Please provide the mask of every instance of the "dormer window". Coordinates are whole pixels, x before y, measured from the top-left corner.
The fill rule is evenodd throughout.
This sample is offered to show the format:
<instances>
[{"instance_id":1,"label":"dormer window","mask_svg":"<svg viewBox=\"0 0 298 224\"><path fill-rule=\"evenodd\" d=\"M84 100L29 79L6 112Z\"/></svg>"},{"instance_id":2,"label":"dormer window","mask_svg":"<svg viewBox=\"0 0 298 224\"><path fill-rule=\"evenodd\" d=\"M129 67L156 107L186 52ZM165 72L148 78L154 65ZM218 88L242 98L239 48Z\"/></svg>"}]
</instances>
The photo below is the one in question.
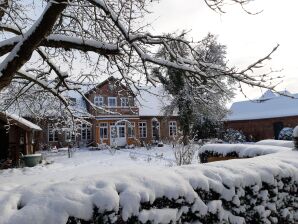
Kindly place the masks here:
<instances>
[{"instance_id":1,"label":"dormer window","mask_svg":"<svg viewBox=\"0 0 298 224\"><path fill-rule=\"evenodd\" d=\"M111 107L116 107L117 105L117 98L115 97L108 97L108 106Z\"/></svg>"},{"instance_id":2,"label":"dormer window","mask_svg":"<svg viewBox=\"0 0 298 224\"><path fill-rule=\"evenodd\" d=\"M71 106L75 106L76 104L76 98L69 98L69 103Z\"/></svg>"},{"instance_id":3,"label":"dormer window","mask_svg":"<svg viewBox=\"0 0 298 224\"><path fill-rule=\"evenodd\" d=\"M121 100L121 107L128 107L129 105L129 101L127 97L122 97Z\"/></svg>"},{"instance_id":4,"label":"dormer window","mask_svg":"<svg viewBox=\"0 0 298 224\"><path fill-rule=\"evenodd\" d=\"M94 103L96 106L100 106L100 107L104 106L104 104L103 97L101 96L95 96L94 99Z\"/></svg>"}]
</instances>

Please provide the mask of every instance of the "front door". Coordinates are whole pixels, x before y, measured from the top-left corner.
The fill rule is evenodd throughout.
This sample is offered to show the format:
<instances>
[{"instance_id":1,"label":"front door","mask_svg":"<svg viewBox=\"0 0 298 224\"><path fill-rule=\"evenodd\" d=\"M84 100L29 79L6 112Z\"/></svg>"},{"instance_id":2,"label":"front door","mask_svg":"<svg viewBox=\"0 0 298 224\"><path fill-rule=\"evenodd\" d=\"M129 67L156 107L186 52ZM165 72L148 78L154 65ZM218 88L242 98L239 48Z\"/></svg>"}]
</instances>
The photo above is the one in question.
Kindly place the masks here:
<instances>
[{"instance_id":1,"label":"front door","mask_svg":"<svg viewBox=\"0 0 298 224\"><path fill-rule=\"evenodd\" d=\"M125 124L117 124L119 125L114 125L110 127L110 144L114 146L125 146L127 144L126 139L126 129Z\"/></svg>"}]
</instances>

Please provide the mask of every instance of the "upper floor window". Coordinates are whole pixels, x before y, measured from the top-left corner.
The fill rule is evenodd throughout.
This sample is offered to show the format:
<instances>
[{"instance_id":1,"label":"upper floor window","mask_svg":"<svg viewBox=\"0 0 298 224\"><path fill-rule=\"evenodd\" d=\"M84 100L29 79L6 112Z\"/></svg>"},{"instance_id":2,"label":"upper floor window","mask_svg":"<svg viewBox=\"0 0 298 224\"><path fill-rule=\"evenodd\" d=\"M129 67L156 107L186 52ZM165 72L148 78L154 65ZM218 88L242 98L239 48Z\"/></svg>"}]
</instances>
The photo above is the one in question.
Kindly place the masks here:
<instances>
[{"instance_id":1,"label":"upper floor window","mask_svg":"<svg viewBox=\"0 0 298 224\"><path fill-rule=\"evenodd\" d=\"M69 103L71 106L75 106L76 104L76 98L69 98Z\"/></svg>"},{"instance_id":2,"label":"upper floor window","mask_svg":"<svg viewBox=\"0 0 298 224\"><path fill-rule=\"evenodd\" d=\"M121 107L128 107L129 105L129 101L127 97L122 97L121 100Z\"/></svg>"},{"instance_id":3,"label":"upper floor window","mask_svg":"<svg viewBox=\"0 0 298 224\"><path fill-rule=\"evenodd\" d=\"M101 96L95 96L94 99L94 103L96 106L100 106L100 107L104 106L104 98Z\"/></svg>"},{"instance_id":4,"label":"upper floor window","mask_svg":"<svg viewBox=\"0 0 298 224\"><path fill-rule=\"evenodd\" d=\"M111 107L116 107L117 105L117 98L115 97L108 97L108 106Z\"/></svg>"},{"instance_id":5,"label":"upper floor window","mask_svg":"<svg viewBox=\"0 0 298 224\"><path fill-rule=\"evenodd\" d=\"M169 124L169 136L171 137L176 136L177 132L177 125L176 121L170 121Z\"/></svg>"}]
</instances>

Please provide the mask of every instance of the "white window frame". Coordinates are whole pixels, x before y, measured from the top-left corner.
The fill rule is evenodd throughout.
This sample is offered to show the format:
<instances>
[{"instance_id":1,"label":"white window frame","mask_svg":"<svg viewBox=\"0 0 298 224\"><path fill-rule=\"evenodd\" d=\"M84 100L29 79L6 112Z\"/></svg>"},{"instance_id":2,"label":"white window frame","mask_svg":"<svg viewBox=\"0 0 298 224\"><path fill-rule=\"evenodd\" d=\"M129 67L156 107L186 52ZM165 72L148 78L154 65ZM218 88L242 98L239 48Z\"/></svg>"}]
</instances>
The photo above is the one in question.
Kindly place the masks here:
<instances>
[{"instance_id":1,"label":"white window frame","mask_svg":"<svg viewBox=\"0 0 298 224\"><path fill-rule=\"evenodd\" d=\"M108 106L112 108L118 107L117 106L117 97L108 97ZM115 101L115 105L111 106L110 104L110 100L111 100L114 99Z\"/></svg>"},{"instance_id":2,"label":"white window frame","mask_svg":"<svg viewBox=\"0 0 298 224\"><path fill-rule=\"evenodd\" d=\"M169 121L169 136L172 137L176 136L177 134L177 122L175 121ZM171 133L172 131L173 133L173 127L175 131L175 134Z\"/></svg>"},{"instance_id":3,"label":"white window frame","mask_svg":"<svg viewBox=\"0 0 298 224\"><path fill-rule=\"evenodd\" d=\"M95 96L94 99L94 103L96 106L100 106L100 107L104 106L104 97L102 96Z\"/></svg>"},{"instance_id":4,"label":"white window frame","mask_svg":"<svg viewBox=\"0 0 298 224\"><path fill-rule=\"evenodd\" d=\"M65 141L71 140L72 142L76 141L76 134L74 133L71 132L73 131L66 131L65 134Z\"/></svg>"},{"instance_id":5,"label":"white window frame","mask_svg":"<svg viewBox=\"0 0 298 224\"><path fill-rule=\"evenodd\" d=\"M130 122L126 125L128 126L127 129L127 134L128 138L135 138L135 122ZM131 131L132 132L129 131L130 129Z\"/></svg>"},{"instance_id":6,"label":"white window frame","mask_svg":"<svg viewBox=\"0 0 298 224\"><path fill-rule=\"evenodd\" d=\"M81 139L82 141L86 141L91 140L92 136L91 138L92 129L91 126L83 123L81 126ZM85 134L82 132L86 131L86 133Z\"/></svg>"},{"instance_id":7,"label":"white window frame","mask_svg":"<svg viewBox=\"0 0 298 224\"><path fill-rule=\"evenodd\" d=\"M127 97L122 97L120 98L121 106L122 107L126 108L129 107L129 98Z\"/></svg>"},{"instance_id":8,"label":"white window frame","mask_svg":"<svg viewBox=\"0 0 298 224\"><path fill-rule=\"evenodd\" d=\"M48 142L58 142L59 138L58 140L58 132L56 130L55 131L53 126L52 124L48 124ZM50 140L50 135L54 135L52 137L52 140Z\"/></svg>"},{"instance_id":9,"label":"white window frame","mask_svg":"<svg viewBox=\"0 0 298 224\"><path fill-rule=\"evenodd\" d=\"M100 123L99 126L99 135L100 139L108 139L108 123ZM106 136L101 136L101 130L106 130Z\"/></svg>"},{"instance_id":10,"label":"white window frame","mask_svg":"<svg viewBox=\"0 0 298 224\"><path fill-rule=\"evenodd\" d=\"M158 135L160 139L160 122L158 121L156 121L158 124ZM153 124L154 121L152 121L152 138L154 137L153 134L154 134L153 127L154 129Z\"/></svg>"},{"instance_id":11,"label":"white window frame","mask_svg":"<svg viewBox=\"0 0 298 224\"><path fill-rule=\"evenodd\" d=\"M139 122L139 138L147 138L147 122L145 121L141 121L143 122ZM145 131L145 136L141 135L143 134L143 128Z\"/></svg>"}]
</instances>

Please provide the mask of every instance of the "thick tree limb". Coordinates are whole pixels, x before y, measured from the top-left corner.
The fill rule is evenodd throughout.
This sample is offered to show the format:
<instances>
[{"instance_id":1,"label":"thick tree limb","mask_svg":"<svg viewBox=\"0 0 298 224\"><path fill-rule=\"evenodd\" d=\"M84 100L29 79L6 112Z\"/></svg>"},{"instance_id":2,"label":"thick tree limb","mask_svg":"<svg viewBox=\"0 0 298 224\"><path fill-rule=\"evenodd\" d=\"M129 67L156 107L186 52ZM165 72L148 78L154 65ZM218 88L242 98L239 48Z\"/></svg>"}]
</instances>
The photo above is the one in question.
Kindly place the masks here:
<instances>
[{"instance_id":1,"label":"thick tree limb","mask_svg":"<svg viewBox=\"0 0 298 224\"><path fill-rule=\"evenodd\" d=\"M120 52L117 45L116 44L112 44L91 40L84 40L80 38L73 37L69 37L62 35L49 35L46 39L42 40L39 46L57 48L70 49L74 49L86 52L89 51L95 52L102 55L115 55L120 53ZM16 36L1 42L0 43L0 56L10 52L22 39L22 37L20 36Z\"/></svg>"},{"instance_id":2,"label":"thick tree limb","mask_svg":"<svg viewBox=\"0 0 298 224\"><path fill-rule=\"evenodd\" d=\"M31 28L25 33L23 38L13 49L10 53L0 65L0 90L7 86L11 81L14 75L30 58L34 50L39 46L42 41L51 31L55 23L59 16L66 7L68 3L63 0L57 0L54 2L49 2L46 7L44 11L40 17Z\"/></svg>"}]
</instances>

